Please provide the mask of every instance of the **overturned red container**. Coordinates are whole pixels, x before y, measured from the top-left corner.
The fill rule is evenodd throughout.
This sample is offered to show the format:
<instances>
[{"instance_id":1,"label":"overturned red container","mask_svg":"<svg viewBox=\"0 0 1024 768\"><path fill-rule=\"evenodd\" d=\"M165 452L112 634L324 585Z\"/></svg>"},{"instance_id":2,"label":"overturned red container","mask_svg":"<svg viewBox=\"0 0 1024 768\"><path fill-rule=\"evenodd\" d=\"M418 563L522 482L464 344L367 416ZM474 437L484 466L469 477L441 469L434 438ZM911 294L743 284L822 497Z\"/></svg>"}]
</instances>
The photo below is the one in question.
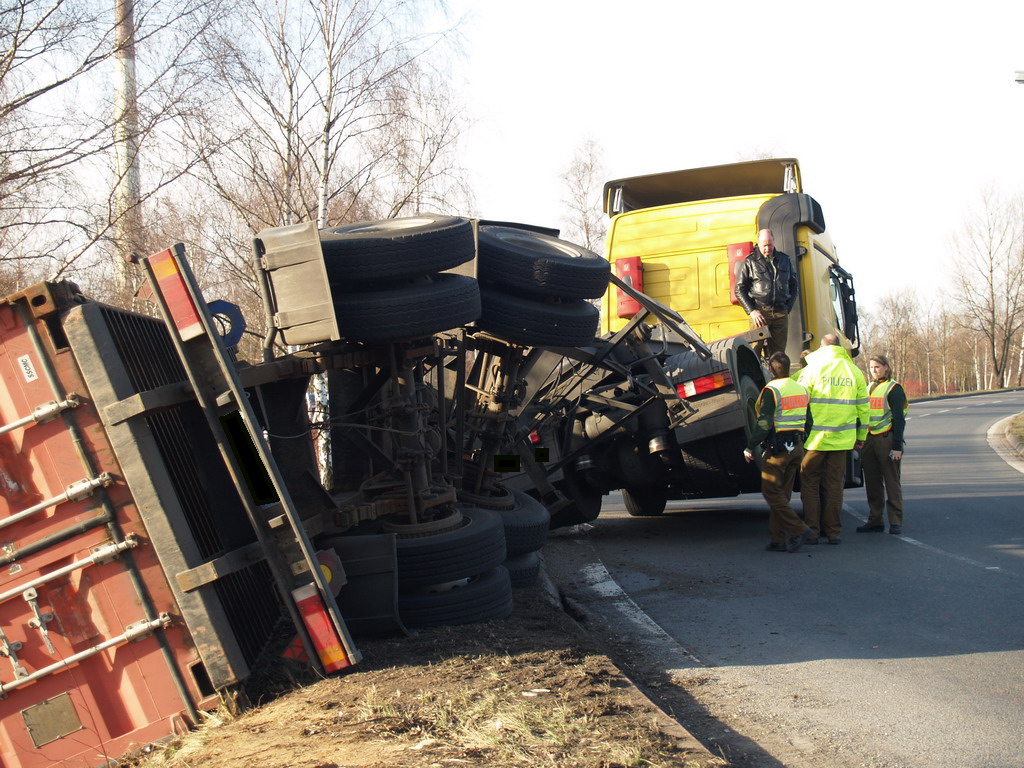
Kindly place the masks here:
<instances>
[{"instance_id":1,"label":"overturned red container","mask_svg":"<svg viewBox=\"0 0 1024 768\"><path fill-rule=\"evenodd\" d=\"M185 730L235 689L267 650L285 611L254 545L215 453L162 322L83 299L71 283L43 283L0 301L0 753L4 768L104 765L122 755Z\"/></svg>"}]
</instances>

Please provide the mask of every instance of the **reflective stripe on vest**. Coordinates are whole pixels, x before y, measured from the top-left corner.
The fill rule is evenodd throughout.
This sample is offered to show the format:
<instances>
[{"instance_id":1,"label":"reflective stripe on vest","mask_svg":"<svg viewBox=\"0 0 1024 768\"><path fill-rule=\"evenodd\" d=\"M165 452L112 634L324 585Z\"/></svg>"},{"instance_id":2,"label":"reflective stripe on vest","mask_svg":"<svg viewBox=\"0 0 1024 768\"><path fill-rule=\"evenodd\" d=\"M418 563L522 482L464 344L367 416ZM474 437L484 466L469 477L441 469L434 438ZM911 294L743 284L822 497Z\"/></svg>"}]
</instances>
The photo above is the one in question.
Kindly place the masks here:
<instances>
[{"instance_id":1,"label":"reflective stripe on vest","mask_svg":"<svg viewBox=\"0 0 1024 768\"><path fill-rule=\"evenodd\" d=\"M786 377L771 381L766 386L774 392L776 403L776 408L774 420L774 428L777 432L798 430L802 431L806 423L807 410L809 401L807 390L793 379Z\"/></svg>"},{"instance_id":2,"label":"reflective stripe on vest","mask_svg":"<svg viewBox=\"0 0 1024 768\"><path fill-rule=\"evenodd\" d=\"M888 401L888 396L897 383L891 379L880 382L871 390L869 399L870 411L869 434L882 434L893 428L893 416ZM908 411L909 403L905 402L904 413Z\"/></svg>"}]
</instances>

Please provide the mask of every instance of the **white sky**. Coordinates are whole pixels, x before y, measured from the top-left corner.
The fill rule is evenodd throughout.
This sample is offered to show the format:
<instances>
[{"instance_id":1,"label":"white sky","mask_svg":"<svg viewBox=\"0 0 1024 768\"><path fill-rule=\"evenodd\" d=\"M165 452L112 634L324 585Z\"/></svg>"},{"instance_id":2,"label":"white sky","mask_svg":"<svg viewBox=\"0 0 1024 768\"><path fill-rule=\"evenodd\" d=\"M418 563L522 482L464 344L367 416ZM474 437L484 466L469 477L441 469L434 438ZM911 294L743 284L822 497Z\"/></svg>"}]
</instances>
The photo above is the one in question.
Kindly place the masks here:
<instances>
[{"instance_id":1,"label":"white sky","mask_svg":"<svg viewBox=\"0 0 1024 768\"><path fill-rule=\"evenodd\" d=\"M842 264L854 274L860 304L866 309L891 290L915 289L926 305L942 292L941 274L952 260L948 240L988 184L1010 193L1024 190L1024 86L1014 83L1015 70L1024 70L1024 2L983 0L949 3L868 0L855 3L729 0L516 0L449 0L455 16L462 15L468 60L454 81L476 122L466 138L464 157L477 197L478 215L560 228L565 210L562 174L580 143L590 137L603 148L607 179L734 162L763 153L800 159L805 191L820 201Z\"/></svg>"}]
</instances>

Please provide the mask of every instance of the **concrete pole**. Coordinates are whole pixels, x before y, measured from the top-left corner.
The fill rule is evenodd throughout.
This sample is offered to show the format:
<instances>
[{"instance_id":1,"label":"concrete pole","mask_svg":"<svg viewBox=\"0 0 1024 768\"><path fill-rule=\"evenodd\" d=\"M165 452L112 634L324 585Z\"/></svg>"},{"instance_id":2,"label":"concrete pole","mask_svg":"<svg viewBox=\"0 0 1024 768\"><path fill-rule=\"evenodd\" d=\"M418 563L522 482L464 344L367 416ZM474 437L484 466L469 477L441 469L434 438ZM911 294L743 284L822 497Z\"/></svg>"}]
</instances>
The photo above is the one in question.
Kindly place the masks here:
<instances>
[{"instance_id":1,"label":"concrete pole","mask_svg":"<svg viewBox=\"0 0 1024 768\"><path fill-rule=\"evenodd\" d=\"M115 0L115 41L116 47L114 89L114 132L116 184L114 190L114 211L115 279L118 298L127 303L134 291L135 268L131 262L140 255L142 222L140 209L141 187L138 159L139 127L138 118L134 12L134 0Z\"/></svg>"}]
</instances>

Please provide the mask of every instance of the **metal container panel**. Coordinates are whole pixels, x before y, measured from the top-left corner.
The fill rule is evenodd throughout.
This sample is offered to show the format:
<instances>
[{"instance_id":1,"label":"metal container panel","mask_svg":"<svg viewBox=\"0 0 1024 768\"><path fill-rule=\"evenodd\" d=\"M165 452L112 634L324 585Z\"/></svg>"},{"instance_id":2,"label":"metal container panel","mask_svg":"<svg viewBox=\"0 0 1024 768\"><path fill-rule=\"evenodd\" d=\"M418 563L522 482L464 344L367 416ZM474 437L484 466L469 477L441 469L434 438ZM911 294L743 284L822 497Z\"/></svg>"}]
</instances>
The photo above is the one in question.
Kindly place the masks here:
<instances>
[{"instance_id":1,"label":"metal container panel","mask_svg":"<svg viewBox=\"0 0 1024 768\"><path fill-rule=\"evenodd\" d=\"M56 765L97 766L141 746L185 730L198 708L216 705L217 699L148 533L59 321L61 304L75 299L56 286L41 284L0 304L0 426L16 423L44 404L75 394L81 403L44 423L32 422L0 434L0 599L0 677L0 755L6 768L31 768ZM58 503L44 505L83 481L109 476L109 484ZM123 541L137 544L109 558L94 562L96 552ZM17 516L41 504L40 511L21 517Z\"/></svg>"}]
</instances>

